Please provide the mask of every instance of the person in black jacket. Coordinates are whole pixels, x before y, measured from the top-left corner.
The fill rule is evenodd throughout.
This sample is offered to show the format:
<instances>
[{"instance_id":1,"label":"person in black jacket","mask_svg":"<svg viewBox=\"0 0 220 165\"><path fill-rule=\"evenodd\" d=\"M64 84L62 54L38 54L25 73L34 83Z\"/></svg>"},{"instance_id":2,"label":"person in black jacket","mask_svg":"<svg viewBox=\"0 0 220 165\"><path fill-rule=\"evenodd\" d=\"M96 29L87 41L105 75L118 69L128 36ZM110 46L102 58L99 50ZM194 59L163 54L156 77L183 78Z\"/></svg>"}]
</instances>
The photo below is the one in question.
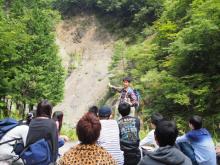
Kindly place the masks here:
<instances>
[{"instance_id":1,"label":"person in black jacket","mask_svg":"<svg viewBox=\"0 0 220 165\"><path fill-rule=\"evenodd\" d=\"M56 124L54 120L52 118L51 120L52 109L52 105L46 100L44 100L40 102L37 107L36 118L30 122L29 129L26 142L26 146L28 146L36 142L41 139L44 139L49 142L48 143L51 151L51 154L52 162L55 163L58 155L58 132Z\"/></svg>"},{"instance_id":2,"label":"person in black jacket","mask_svg":"<svg viewBox=\"0 0 220 165\"><path fill-rule=\"evenodd\" d=\"M127 103L123 103L119 105L118 110L122 117L118 122L120 134L120 146L122 151L124 151L124 165L137 165L141 157L141 154L139 148L139 144L140 140L139 136L140 126L140 121L137 117L133 117L129 116L130 110L131 108L129 104Z\"/></svg>"}]
</instances>

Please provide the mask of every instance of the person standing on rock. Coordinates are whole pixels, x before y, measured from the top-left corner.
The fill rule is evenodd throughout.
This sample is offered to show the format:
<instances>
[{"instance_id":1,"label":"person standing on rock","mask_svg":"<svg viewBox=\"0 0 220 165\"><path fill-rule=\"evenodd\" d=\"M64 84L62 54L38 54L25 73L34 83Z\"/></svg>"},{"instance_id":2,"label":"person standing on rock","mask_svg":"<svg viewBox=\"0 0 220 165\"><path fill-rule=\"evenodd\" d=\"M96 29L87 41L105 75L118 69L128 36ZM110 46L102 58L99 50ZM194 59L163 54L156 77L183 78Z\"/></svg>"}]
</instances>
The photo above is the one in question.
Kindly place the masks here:
<instances>
[{"instance_id":1,"label":"person standing on rock","mask_svg":"<svg viewBox=\"0 0 220 165\"><path fill-rule=\"evenodd\" d=\"M135 110L137 109L138 103L138 99L134 91L131 87L131 83L132 79L130 77L127 77L123 78L123 88L119 87L116 87L112 85L109 82L108 86L112 89L120 93L119 105L123 103L127 103L132 107L131 110L131 114L129 115L134 116L135 116Z\"/></svg>"}]
</instances>

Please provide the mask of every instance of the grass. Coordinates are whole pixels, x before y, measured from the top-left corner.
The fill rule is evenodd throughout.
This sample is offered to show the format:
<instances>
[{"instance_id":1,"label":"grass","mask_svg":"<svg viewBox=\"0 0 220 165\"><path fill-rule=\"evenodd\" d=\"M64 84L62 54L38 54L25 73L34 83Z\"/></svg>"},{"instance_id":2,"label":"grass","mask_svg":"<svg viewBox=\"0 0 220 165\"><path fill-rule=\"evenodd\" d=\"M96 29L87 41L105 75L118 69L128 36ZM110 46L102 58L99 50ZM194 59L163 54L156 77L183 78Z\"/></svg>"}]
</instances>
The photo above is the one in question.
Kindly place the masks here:
<instances>
[{"instance_id":1,"label":"grass","mask_svg":"<svg viewBox=\"0 0 220 165\"><path fill-rule=\"evenodd\" d=\"M72 141L77 141L78 139L78 138L76 134L76 129L75 128L70 126L71 125L65 124L63 124L61 131L61 135L65 135L69 137L68 138Z\"/></svg>"}]
</instances>

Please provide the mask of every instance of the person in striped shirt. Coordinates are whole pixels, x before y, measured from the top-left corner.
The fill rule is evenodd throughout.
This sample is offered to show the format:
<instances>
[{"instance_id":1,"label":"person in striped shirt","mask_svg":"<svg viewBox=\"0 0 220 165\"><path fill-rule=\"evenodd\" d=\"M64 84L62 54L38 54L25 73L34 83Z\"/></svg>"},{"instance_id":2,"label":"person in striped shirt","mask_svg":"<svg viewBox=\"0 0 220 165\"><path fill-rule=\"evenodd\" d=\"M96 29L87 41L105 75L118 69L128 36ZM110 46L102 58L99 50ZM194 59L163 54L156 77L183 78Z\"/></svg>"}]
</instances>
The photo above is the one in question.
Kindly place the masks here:
<instances>
[{"instance_id":1,"label":"person in striped shirt","mask_svg":"<svg viewBox=\"0 0 220 165\"><path fill-rule=\"evenodd\" d=\"M114 120L110 119L112 112L112 111L109 107L105 106L104 106L100 108L98 114L100 120L101 126L101 130L99 140L98 138L97 144L101 146L108 151L117 162L118 165L122 165L124 164L124 160L123 151L120 150L120 145L119 132L119 128L116 120Z\"/></svg>"}]
</instances>

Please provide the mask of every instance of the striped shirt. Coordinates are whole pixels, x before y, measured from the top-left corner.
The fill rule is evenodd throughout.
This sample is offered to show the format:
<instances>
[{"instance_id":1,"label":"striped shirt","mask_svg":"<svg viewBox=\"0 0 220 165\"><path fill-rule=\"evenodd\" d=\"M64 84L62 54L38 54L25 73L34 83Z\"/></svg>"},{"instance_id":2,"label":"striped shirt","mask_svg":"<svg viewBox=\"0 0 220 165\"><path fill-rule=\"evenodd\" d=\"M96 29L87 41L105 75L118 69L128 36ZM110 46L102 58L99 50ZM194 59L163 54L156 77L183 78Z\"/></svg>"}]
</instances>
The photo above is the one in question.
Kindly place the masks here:
<instances>
[{"instance_id":1,"label":"striped shirt","mask_svg":"<svg viewBox=\"0 0 220 165\"><path fill-rule=\"evenodd\" d=\"M120 150L120 146L119 131L118 125L116 120L100 120L102 129L101 128L100 136L97 142L97 144L101 146L107 150L117 162L118 165L122 165L124 164L124 160L123 151Z\"/></svg>"}]
</instances>

